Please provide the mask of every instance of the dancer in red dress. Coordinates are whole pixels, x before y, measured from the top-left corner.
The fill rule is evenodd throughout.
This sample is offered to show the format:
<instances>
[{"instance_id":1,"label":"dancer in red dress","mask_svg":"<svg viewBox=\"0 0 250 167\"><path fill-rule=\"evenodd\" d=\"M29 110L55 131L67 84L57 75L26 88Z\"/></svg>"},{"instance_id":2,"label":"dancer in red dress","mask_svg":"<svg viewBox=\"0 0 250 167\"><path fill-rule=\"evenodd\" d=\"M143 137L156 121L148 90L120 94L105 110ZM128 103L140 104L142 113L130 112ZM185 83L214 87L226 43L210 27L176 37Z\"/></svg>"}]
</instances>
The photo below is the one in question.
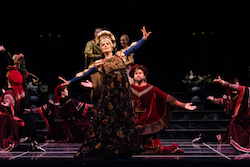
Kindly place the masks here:
<instances>
[{"instance_id":1,"label":"dancer in red dress","mask_svg":"<svg viewBox=\"0 0 250 167\"><path fill-rule=\"evenodd\" d=\"M144 154L166 154L183 153L183 151L178 148L178 144L176 142L171 146L162 146L159 140L155 134L166 129L172 117L172 107L177 106L188 110L192 110L196 109L196 106L192 106L192 103L183 103L177 100L172 96L165 93L155 86L150 84L146 81L148 74L147 68L142 65L135 64L131 69L129 73L130 77L134 79L134 84L130 85L135 99L135 103L137 120L137 127L140 137L141 135L142 142L144 149Z\"/></svg>"},{"instance_id":2,"label":"dancer in red dress","mask_svg":"<svg viewBox=\"0 0 250 167\"><path fill-rule=\"evenodd\" d=\"M8 75L8 88L3 94L0 99L1 104L0 105L0 120L1 124L0 129L0 151L11 151L17 143L18 144L19 144L18 129L19 126L24 126L24 121L16 116L16 112L14 112L20 108L20 100L25 97L25 95L24 90L22 85L23 79L21 73L16 70L12 70Z\"/></svg>"},{"instance_id":3,"label":"dancer in red dress","mask_svg":"<svg viewBox=\"0 0 250 167\"><path fill-rule=\"evenodd\" d=\"M220 76L217 76L219 77L213 81L219 83L223 86L233 91L237 91L236 95L229 99L221 98L214 98L213 96L209 96L208 99L213 101L215 103L224 106L225 111L230 115L231 115L231 120L224 135L217 135L217 138L220 142L225 143L229 143L238 150L246 153L250 153L250 93L250 87L243 86L238 84L232 84L223 80L222 80Z\"/></svg>"}]
</instances>

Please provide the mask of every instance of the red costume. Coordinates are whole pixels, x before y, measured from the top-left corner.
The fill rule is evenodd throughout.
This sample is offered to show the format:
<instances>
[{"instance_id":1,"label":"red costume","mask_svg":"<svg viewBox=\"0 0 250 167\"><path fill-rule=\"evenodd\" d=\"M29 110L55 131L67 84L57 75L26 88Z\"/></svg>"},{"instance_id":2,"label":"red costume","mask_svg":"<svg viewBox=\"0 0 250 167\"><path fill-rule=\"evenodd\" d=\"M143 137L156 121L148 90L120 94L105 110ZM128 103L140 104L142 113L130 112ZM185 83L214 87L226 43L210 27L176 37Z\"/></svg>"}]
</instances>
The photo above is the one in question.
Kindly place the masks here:
<instances>
[{"instance_id":1,"label":"red costume","mask_svg":"<svg viewBox=\"0 0 250 167\"><path fill-rule=\"evenodd\" d=\"M48 104L43 105L43 106L38 108L38 110L43 119L44 119L48 129L47 139L51 142L81 142L85 141L86 133L89 129L90 125L89 119L87 115L87 113L89 105L86 103L79 102L73 99L69 98L60 98L59 93L64 87L60 85L58 85L54 92L55 92L55 95L49 100ZM57 120L56 124L55 120Z\"/></svg>"},{"instance_id":2,"label":"red costume","mask_svg":"<svg viewBox=\"0 0 250 167\"><path fill-rule=\"evenodd\" d=\"M9 89L4 93L3 94L0 99L0 103L9 104L8 106L3 106L5 105L0 104L0 124L1 122L0 131L0 151L10 151L14 148L15 144L19 144L18 131L18 126L24 126L24 121L16 116L16 112L15 111L20 108L20 100L25 96L24 91L22 85L23 79L21 73L15 70L14 70L9 73L8 78L9 81L12 86L13 89Z\"/></svg>"},{"instance_id":3,"label":"red costume","mask_svg":"<svg viewBox=\"0 0 250 167\"><path fill-rule=\"evenodd\" d=\"M225 86L232 90L237 90L238 94L232 97L228 98L227 97L229 96L223 96L223 98L215 98L214 101L216 104L220 104L224 106L224 109L227 114L231 115L231 120L224 135L217 135L217 139L221 142L225 143L229 143L233 146L238 150L243 152L250 153L250 93L250 88L244 86L227 83L226 82Z\"/></svg>"},{"instance_id":4,"label":"red costume","mask_svg":"<svg viewBox=\"0 0 250 167\"><path fill-rule=\"evenodd\" d=\"M137 119L137 126L139 134L142 138L143 145L145 149L145 153L151 153L166 154L179 152L177 153L183 153L183 151L178 148L178 144L176 142L171 146L162 146L159 140L156 136L156 132L157 133L167 128L172 117L172 106L178 106L180 107L184 105L184 103L180 102L170 95L165 93L158 88L152 85L148 84L144 86L136 86L132 83L131 88L134 95Z\"/></svg>"}]
</instances>

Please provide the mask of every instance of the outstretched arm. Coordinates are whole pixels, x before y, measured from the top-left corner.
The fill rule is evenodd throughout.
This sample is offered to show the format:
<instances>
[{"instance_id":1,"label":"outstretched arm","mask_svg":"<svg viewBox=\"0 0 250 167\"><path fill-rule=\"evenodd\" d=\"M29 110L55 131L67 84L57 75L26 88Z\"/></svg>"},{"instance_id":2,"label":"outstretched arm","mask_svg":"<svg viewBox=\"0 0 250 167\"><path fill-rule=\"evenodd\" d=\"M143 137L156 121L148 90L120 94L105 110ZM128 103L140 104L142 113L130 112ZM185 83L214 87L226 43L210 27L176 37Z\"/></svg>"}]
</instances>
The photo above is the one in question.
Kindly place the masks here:
<instances>
[{"instance_id":1,"label":"outstretched arm","mask_svg":"<svg viewBox=\"0 0 250 167\"><path fill-rule=\"evenodd\" d=\"M72 79L68 81L62 78L63 77L57 77L64 82L64 85L69 85L71 83L83 78L86 77L86 76L94 73L98 71L97 70L96 67L91 67L93 68L88 69L85 71L84 71L83 75L79 77L75 77Z\"/></svg>"},{"instance_id":2,"label":"outstretched arm","mask_svg":"<svg viewBox=\"0 0 250 167\"><path fill-rule=\"evenodd\" d=\"M74 82L85 77L86 76L94 73L98 71L97 70L96 67L93 67L85 71L81 77L74 77L74 78L70 80L70 83Z\"/></svg>"},{"instance_id":3,"label":"outstretched arm","mask_svg":"<svg viewBox=\"0 0 250 167\"><path fill-rule=\"evenodd\" d=\"M194 110L198 107L197 106L193 106L193 105L192 101L191 103L184 103L177 100L176 99L175 104L176 106L189 110Z\"/></svg>"},{"instance_id":4,"label":"outstretched arm","mask_svg":"<svg viewBox=\"0 0 250 167\"><path fill-rule=\"evenodd\" d=\"M15 65L14 61L13 61L12 57L6 50L3 46L4 45L0 45L0 52L2 52L6 58L8 62L8 65L12 65L11 66Z\"/></svg>"},{"instance_id":5,"label":"outstretched arm","mask_svg":"<svg viewBox=\"0 0 250 167\"><path fill-rule=\"evenodd\" d=\"M244 86L235 84L232 84L223 80L222 80L220 76L219 75L217 79L214 79L214 82L220 83L221 85L228 88L232 90L236 90L240 92L242 92L244 88Z\"/></svg>"},{"instance_id":6,"label":"outstretched arm","mask_svg":"<svg viewBox=\"0 0 250 167\"><path fill-rule=\"evenodd\" d=\"M131 47L130 49L126 50L124 54L127 56L134 52L143 44L146 39L147 41L147 39L152 32L148 32L148 34L144 25L143 28L141 30L143 34L143 35L142 39L139 40L136 45Z\"/></svg>"}]
</instances>

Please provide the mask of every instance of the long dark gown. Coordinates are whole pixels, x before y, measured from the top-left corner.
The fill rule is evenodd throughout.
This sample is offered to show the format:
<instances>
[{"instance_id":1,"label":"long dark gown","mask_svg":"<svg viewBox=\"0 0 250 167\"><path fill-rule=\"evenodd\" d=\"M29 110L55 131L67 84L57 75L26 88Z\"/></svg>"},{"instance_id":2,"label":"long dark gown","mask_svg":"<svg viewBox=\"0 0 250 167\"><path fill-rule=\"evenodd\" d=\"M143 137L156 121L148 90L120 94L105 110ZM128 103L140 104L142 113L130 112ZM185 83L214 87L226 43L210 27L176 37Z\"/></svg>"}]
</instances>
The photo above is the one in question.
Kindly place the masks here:
<instances>
[{"instance_id":1,"label":"long dark gown","mask_svg":"<svg viewBox=\"0 0 250 167\"><path fill-rule=\"evenodd\" d=\"M103 90L95 113L93 122L91 130L88 133L88 138L87 142L82 145L74 157L78 158L125 158L134 152L140 149L139 137L136 129L135 120L135 113L132 93L130 87L127 77L126 69L123 60L117 56L113 56L112 58L103 60L104 62L102 66L103 86Z\"/></svg>"}]
</instances>

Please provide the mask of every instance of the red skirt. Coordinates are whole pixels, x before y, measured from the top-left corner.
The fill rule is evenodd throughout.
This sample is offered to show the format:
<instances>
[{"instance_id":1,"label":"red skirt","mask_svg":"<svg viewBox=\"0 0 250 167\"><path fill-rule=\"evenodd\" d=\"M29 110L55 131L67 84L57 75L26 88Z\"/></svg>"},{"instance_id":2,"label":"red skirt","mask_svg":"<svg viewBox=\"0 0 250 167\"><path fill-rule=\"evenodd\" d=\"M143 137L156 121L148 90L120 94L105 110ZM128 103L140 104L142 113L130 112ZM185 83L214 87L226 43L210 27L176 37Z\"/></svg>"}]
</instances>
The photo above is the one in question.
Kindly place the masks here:
<instances>
[{"instance_id":1,"label":"red skirt","mask_svg":"<svg viewBox=\"0 0 250 167\"><path fill-rule=\"evenodd\" d=\"M20 143L18 135L18 126L19 126L16 121L15 121L11 118L5 115L0 115L0 125L1 123L0 130L0 147L3 149L7 148L10 145L14 143L18 144Z\"/></svg>"}]
</instances>

